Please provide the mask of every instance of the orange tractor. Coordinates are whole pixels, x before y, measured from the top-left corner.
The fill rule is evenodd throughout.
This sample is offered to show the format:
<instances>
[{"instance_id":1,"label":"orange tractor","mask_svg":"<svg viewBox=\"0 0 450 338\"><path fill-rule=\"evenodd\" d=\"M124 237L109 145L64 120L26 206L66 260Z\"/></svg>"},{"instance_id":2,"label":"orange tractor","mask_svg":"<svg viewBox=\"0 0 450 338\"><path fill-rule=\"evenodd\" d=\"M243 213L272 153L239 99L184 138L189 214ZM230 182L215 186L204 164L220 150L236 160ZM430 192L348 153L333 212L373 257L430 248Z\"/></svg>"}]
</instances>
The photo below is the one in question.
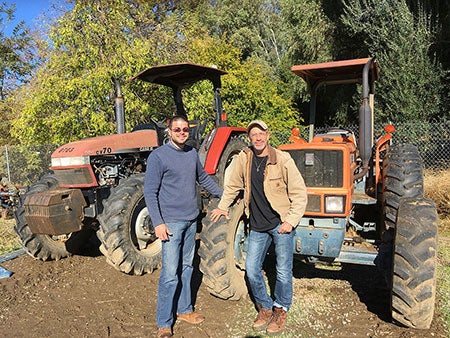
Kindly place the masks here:
<instances>
[{"instance_id":1,"label":"orange tractor","mask_svg":"<svg viewBox=\"0 0 450 338\"><path fill-rule=\"evenodd\" d=\"M131 132L125 133L124 112L124 101L120 87L117 82L115 104L117 127L117 134L85 139L63 145L54 151L51 160L53 173L45 176L29 187L21 197L15 212L16 223L15 230L28 254L39 260L60 259L80 251L95 231L100 242L100 249L109 263L122 272L138 275L155 270L160 264L161 245L155 234L144 200L143 187L147 158L150 152L167 141L167 124L151 121L147 124L136 126ZM228 127L220 95L222 70L189 63L155 66L138 74L130 80L140 80L171 87L177 114L186 116L182 98L182 91L199 81L210 81L214 92L215 128L203 139L206 122L191 121L190 144L197 148L202 162L208 174L212 175L220 185L223 181L224 171L232 156L245 146L245 128ZM202 193L199 208L208 203L209 196Z\"/></svg>"},{"instance_id":2,"label":"orange tractor","mask_svg":"<svg viewBox=\"0 0 450 338\"><path fill-rule=\"evenodd\" d=\"M308 201L305 214L297 226L293 254L297 258L310 263L332 263L373 265L378 267L391 291L391 313L394 321L405 326L417 328L429 328L433 317L436 289L437 231L437 213L433 202L423 197L423 181L422 162L416 147L409 144L395 144L394 129L391 125L386 126L384 134L375 140L373 133L374 84L379 75L378 64L374 58L366 58L315 64L292 66L292 72L305 80L311 95L308 140L302 139L299 128L293 128L289 144L283 144L278 148L290 153L303 176L307 187ZM238 201L230 211L228 220L223 218L213 224L205 217L201 235L201 245L199 251L201 259L200 268L204 275L203 280L213 295L226 299L238 299L247 293L244 278L244 265L248 224L243 214L243 204ZM362 101L359 111L359 123L358 138L352 131L334 127L323 133L314 133L314 124L316 117L316 100L322 86L360 84L362 88ZM215 208L216 202L212 202L211 208Z\"/></svg>"}]
</instances>

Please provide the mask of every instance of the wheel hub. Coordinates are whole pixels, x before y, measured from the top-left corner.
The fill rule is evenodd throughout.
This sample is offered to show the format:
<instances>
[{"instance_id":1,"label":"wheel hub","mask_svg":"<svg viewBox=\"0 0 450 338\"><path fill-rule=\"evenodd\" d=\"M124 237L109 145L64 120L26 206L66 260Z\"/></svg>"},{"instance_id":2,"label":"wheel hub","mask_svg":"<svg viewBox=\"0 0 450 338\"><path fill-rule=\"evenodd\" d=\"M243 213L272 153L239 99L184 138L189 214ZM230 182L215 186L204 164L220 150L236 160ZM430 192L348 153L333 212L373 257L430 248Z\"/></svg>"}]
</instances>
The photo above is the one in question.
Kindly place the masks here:
<instances>
[{"instance_id":1,"label":"wheel hub","mask_svg":"<svg viewBox=\"0 0 450 338\"><path fill-rule=\"evenodd\" d=\"M146 249L147 245L155 241L156 239L153 226L150 219L147 208L143 208L139 214L136 219L135 227L135 231L138 244L140 250Z\"/></svg>"}]
</instances>

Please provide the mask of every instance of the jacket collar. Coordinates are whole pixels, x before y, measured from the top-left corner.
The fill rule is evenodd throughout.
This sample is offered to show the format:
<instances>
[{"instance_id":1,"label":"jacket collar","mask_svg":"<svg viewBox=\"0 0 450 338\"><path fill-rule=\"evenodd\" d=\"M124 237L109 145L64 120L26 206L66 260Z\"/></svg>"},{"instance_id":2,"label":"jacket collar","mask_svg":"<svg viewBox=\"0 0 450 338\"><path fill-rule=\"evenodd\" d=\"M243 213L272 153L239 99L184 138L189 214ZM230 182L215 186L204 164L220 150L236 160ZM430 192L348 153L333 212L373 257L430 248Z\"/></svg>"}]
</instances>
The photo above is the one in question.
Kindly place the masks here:
<instances>
[{"instance_id":1,"label":"jacket collar","mask_svg":"<svg viewBox=\"0 0 450 338\"><path fill-rule=\"evenodd\" d=\"M277 162L277 158L276 149L269 145L268 146L268 159L267 163L274 164L278 163ZM250 145L249 147L245 148L244 147L244 151L247 155L251 154L252 157L254 154Z\"/></svg>"}]
</instances>

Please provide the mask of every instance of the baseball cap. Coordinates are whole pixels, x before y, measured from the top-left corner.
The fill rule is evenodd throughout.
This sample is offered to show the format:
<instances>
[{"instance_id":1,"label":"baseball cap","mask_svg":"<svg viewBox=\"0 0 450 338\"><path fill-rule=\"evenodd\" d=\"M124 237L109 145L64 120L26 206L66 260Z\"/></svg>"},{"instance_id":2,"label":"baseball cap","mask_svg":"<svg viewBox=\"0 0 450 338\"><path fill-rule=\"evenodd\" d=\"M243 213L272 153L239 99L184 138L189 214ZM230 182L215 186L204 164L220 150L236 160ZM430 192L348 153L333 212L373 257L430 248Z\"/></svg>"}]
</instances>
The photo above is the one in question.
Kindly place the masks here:
<instances>
[{"instance_id":1,"label":"baseball cap","mask_svg":"<svg viewBox=\"0 0 450 338\"><path fill-rule=\"evenodd\" d=\"M247 133L249 133L249 132L252 128L256 126L265 131L269 130L267 125L264 121L260 120L254 120L250 122L247 127Z\"/></svg>"}]
</instances>

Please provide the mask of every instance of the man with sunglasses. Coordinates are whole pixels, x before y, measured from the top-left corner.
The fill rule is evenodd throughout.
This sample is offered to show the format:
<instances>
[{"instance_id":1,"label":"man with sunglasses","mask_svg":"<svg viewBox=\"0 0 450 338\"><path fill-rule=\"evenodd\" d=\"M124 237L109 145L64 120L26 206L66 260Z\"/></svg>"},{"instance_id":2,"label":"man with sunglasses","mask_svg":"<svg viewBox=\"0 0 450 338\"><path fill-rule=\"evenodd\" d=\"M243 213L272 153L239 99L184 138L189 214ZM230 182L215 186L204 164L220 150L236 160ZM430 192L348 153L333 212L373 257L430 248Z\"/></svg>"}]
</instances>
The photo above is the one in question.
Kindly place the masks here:
<instances>
[{"instance_id":1,"label":"man with sunglasses","mask_svg":"<svg viewBox=\"0 0 450 338\"><path fill-rule=\"evenodd\" d=\"M243 150L233 160L229 167L230 173L224 187L224 192L217 209L212 210L210 217L213 222L217 221L221 216L228 216L228 209L242 189L244 193L244 204L246 214L249 218L250 230L248 237L247 254L245 264L246 276L255 301L258 312L252 326L255 330L266 330L267 335L273 335L281 333L286 322L287 312L292 303L293 291L293 249L295 228L299 222L306 208L307 196L305 183L293 160L289 154L274 148L269 145L270 134L266 122L259 120L254 120L247 126L247 133L252 145ZM263 263L269 247L273 242L276 261L276 279L274 291L274 300L268 294L262 271Z\"/></svg>"},{"instance_id":2,"label":"man with sunglasses","mask_svg":"<svg viewBox=\"0 0 450 338\"><path fill-rule=\"evenodd\" d=\"M196 229L199 210L197 203L197 182L214 196L220 197L223 192L204 170L199 160L196 150L186 144L189 138L189 124L186 118L182 116L174 116L169 123L168 130L170 141L166 144L154 150L148 157L144 189L144 196L151 220L154 226L155 234L162 242L162 266L158 288L158 295L156 316L158 328L157 337L172 337L172 327L174 323L174 312L177 319L193 324L199 324L206 318L193 310L191 296L191 280L192 276Z\"/></svg>"}]
</instances>

